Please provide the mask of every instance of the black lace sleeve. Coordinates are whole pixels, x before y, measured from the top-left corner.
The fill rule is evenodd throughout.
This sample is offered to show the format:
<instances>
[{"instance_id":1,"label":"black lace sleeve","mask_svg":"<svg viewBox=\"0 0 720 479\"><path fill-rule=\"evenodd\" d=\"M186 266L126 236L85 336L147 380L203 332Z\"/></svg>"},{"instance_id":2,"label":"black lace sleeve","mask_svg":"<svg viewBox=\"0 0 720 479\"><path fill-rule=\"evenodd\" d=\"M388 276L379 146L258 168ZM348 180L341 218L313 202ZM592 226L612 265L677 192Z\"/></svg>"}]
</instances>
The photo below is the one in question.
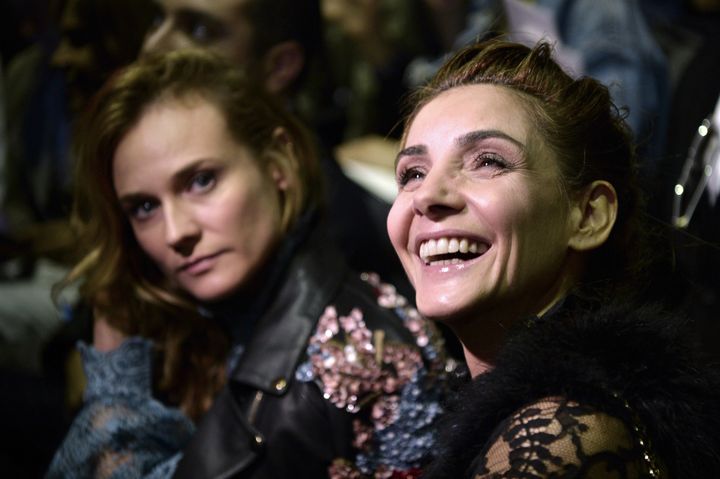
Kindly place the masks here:
<instances>
[{"instance_id":1,"label":"black lace sleeve","mask_svg":"<svg viewBox=\"0 0 720 479\"><path fill-rule=\"evenodd\" d=\"M502 422L495 430L487 445L473 463L471 470L474 478L608 478L629 479L649 477L643 456L645 452L631 429L619 418L607 414L585 405L559 398L546 398L524 407Z\"/></svg>"}]
</instances>

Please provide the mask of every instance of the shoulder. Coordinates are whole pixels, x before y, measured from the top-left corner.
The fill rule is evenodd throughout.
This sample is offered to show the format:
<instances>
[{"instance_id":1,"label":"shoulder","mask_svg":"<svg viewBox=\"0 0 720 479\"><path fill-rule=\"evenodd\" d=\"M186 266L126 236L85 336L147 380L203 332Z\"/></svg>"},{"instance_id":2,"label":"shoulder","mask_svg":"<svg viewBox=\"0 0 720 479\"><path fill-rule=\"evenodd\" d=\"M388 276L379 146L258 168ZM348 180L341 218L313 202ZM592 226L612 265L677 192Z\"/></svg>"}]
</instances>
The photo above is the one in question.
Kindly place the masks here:
<instances>
[{"instance_id":1,"label":"shoulder","mask_svg":"<svg viewBox=\"0 0 720 479\"><path fill-rule=\"evenodd\" d=\"M515 413L548 397L567 398L598 413L621 419L630 433L636 424L643 428L661 462L672 472L683 471L683 477L703 477L699 464L710 470L720 470L718 430L720 426L720 390L717 374L696 358L686 336L688 325L684 319L652 305L610 304L601 306L564 308L552 316L533 321L515 331L498 358L495 369L469 383L453 401L446 427L442 428L444 450L440 468L452 467L453 463L468 465L492 436L502 418L514 417ZM466 450L468 444L479 444L474 451ZM595 420L593 427L604 424Z\"/></svg>"},{"instance_id":2,"label":"shoulder","mask_svg":"<svg viewBox=\"0 0 720 479\"><path fill-rule=\"evenodd\" d=\"M589 405L556 397L541 398L522 407L502 421L494 431L483 450L475 459L471 468L474 475L509 475L530 472L541 475L576 475L580 477L600 477L609 470L625 470L628 477L641 477L648 466L643 460L643 444L624 420Z\"/></svg>"}]
</instances>

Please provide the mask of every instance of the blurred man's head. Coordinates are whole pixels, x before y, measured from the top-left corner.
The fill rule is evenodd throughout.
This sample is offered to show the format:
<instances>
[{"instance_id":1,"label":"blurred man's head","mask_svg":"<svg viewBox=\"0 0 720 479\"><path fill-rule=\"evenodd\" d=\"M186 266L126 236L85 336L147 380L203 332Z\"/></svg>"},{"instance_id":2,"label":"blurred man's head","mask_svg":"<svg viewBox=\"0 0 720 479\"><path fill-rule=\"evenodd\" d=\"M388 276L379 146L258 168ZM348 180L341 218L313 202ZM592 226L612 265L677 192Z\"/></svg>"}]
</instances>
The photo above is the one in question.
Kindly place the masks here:
<instances>
[{"instance_id":1,"label":"blurred man's head","mask_svg":"<svg viewBox=\"0 0 720 479\"><path fill-rule=\"evenodd\" d=\"M310 60L320 48L322 36L322 23L318 0L156 0L159 10L157 19L145 40L143 52L152 52L174 50L190 47L204 47L234 60L264 85L269 92L279 94L290 94L298 87Z\"/></svg>"},{"instance_id":2,"label":"blurred man's head","mask_svg":"<svg viewBox=\"0 0 720 479\"><path fill-rule=\"evenodd\" d=\"M142 45L144 33L152 21L153 12L147 0L63 0L59 21L60 41L52 56L51 65L64 70L67 81L71 111L79 111L115 70L132 62L137 56Z\"/></svg>"}]
</instances>

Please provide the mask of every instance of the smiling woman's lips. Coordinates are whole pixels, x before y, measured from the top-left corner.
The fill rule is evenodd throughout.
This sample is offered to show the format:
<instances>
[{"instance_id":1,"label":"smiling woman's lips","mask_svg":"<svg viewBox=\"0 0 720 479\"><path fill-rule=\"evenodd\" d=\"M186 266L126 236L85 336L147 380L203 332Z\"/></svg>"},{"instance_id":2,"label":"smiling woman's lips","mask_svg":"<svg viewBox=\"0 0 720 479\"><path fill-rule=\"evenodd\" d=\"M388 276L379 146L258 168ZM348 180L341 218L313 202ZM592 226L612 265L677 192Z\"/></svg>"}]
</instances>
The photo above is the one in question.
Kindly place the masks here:
<instances>
[{"instance_id":1,"label":"smiling woman's lips","mask_svg":"<svg viewBox=\"0 0 720 479\"><path fill-rule=\"evenodd\" d=\"M466 261L470 261L484 254L488 250L489 245L481 240L459 236L443 236L436 239L430 239L420 242L418 249L418 254L425 264L429 264L440 263L444 265L451 264L456 264Z\"/></svg>"}]
</instances>

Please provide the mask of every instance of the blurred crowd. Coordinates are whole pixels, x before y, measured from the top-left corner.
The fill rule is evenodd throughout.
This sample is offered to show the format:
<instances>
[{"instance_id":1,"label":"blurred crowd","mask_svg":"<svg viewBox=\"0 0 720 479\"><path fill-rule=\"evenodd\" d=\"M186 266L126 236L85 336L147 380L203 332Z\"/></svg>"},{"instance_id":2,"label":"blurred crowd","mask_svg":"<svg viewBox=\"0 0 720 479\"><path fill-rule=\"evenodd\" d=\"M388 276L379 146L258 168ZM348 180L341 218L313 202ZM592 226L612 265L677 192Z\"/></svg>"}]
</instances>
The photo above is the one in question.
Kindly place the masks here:
<instances>
[{"instance_id":1,"label":"blurred crowd","mask_svg":"<svg viewBox=\"0 0 720 479\"><path fill-rule=\"evenodd\" d=\"M353 268L376 271L407 294L410 288L385 233L385 220L395 188L394 164L407 94L431 78L446 55L475 40L500 36L532 45L542 38L555 44L557 59L572 76L592 76L607 84L616 103L625 110L640 152L647 206L668 256L658 270L658 289L669 304L691 315L710 348L720 336L716 311L720 306L720 226L717 199L720 194L720 48L720 0L319 0L292 0L307 5L303 18L283 18L274 11L271 0L4 0L1 7L0 120L0 391L0 469L9 477L41 476L79 404L83 380L75 374L78 358L69 352L77 339L88 339L92 325L85 310L66 289L60 297L52 297L52 288L74 260L72 228L68 220L71 207L74 122L113 72L146 53L190 46L207 47L233 58L296 112L315 133L327 181L329 214Z\"/></svg>"}]
</instances>

